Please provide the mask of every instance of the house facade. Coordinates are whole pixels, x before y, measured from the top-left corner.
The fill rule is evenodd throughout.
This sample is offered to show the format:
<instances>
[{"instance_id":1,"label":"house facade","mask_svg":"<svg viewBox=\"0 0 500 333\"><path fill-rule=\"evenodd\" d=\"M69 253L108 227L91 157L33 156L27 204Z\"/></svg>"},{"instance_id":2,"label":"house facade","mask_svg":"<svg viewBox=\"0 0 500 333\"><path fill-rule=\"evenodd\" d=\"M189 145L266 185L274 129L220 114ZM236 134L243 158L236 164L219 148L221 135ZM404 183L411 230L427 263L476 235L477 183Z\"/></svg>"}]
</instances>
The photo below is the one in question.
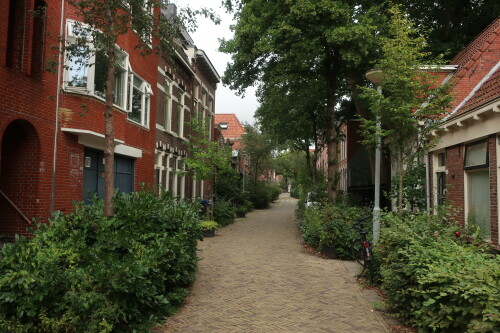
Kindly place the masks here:
<instances>
[{"instance_id":1,"label":"house facade","mask_svg":"<svg viewBox=\"0 0 500 333\"><path fill-rule=\"evenodd\" d=\"M54 210L71 212L74 201L89 200L95 194L102 196L104 185L103 177L104 119L104 94L106 66L100 54L95 54L88 59L74 58L58 53L59 42L57 36L62 36L62 43L71 43L81 31L80 19L68 4L60 0L0 0L1 9L0 36L0 84L3 88L0 100L0 236L10 238L16 234L25 234L27 227L34 218L44 223ZM115 137L115 187L124 193L139 190L143 184L150 188L168 179L168 188L171 193L183 197L194 197L205 191L202 184L191 181L177 170L183 166L181 160L187 153L188 122L195 109L203 112L209 124L213 118L216 84L219 77L209 72L196 53L190 55L188 48L183 46L184 54L179 53L176 58L168 62L155 52L144 56L135 48L139 41L137 34L131 30L119 38L116 46L119 62L116 73L113 116ZM49 59L61 60L52 73L43 69ZM170 113L169 132L165 131L167 121L164 110L176 110ZM44 15L32 15L34 10ZM163 177L163 171L172 171Z\"/></svg>"},{"instance_id":2,"label":"house facade","mask_svg":"<svg viewBox=\"0 0 500 333\"><path fill-rule=\"evenodd\" d=\"M439 142L428 155L428 190L430 194L429 206L434 207L445 203L455 208L457 221L462 224L475 222L482 228L485 238L498 247L499 241L498 232L500 223L498 210L499 204L500 177L499 173L500 161L500 18L489 26L452 60L450 64L455 67L448 79L452 80L454 100L441 128L443 129L433 134L439 137Z\"/></svg>"},{"instance_id":3,"label":"house facade","mask_svg":"<svg viewBox=\"0 0 500 333\"><path fill-rule=\"evenodd\" d=\"M239 172L243 178L247 173L248 163L243 152L242 138L245 133L245 129L235 114L215 114L215 125L221 133L224 136L225 140L229 140L232 144L231 146L232 150L232 160L233 168Z\"/></svg>"}]
</instances>

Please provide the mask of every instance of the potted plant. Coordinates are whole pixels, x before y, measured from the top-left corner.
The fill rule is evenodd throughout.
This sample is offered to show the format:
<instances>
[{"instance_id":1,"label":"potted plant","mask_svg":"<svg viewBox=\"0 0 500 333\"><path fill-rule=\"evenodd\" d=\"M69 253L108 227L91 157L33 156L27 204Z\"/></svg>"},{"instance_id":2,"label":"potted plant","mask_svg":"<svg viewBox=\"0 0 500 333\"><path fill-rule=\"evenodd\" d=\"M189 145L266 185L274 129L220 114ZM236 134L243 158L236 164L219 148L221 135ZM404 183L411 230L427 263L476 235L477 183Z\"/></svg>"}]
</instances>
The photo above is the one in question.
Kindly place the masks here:
<instances>
[{"instance_id":1,"label":"potted plant","mask_svg":"<svg viewBox=\"0 0 500 333\"><path fill-rule=\"evenodd\" d=\"M246 213L248 212L248 208L245 206L237 206L235 209L236 217L241 218L245 217Z\"/></svg>"},{"instance_id":2,"label":"potted plant","mask_svg":"<svg viewBox=\"0 0 500 333\"><path fill-rule=\"evenodd\" d=\"M332 233L324 230L320 232L320 239L319 246L321 250L328 258L333 259L338 259L339 257L337 253L336 247L334 245L336 236Z\"/></svg>"},{"instance_id":3,"label":"potted plant","mask_svg":"<svg viewBox=\"0 0 500 333\"><path fill-rule=\"evenodd\" d=\"M215 231L219 226L219 225L216 221L212 221L206 220L201 222L200 222L199 226L201 231L202 231L204 237L214 237L215 235Z\"/></svg>"}]
</instances>

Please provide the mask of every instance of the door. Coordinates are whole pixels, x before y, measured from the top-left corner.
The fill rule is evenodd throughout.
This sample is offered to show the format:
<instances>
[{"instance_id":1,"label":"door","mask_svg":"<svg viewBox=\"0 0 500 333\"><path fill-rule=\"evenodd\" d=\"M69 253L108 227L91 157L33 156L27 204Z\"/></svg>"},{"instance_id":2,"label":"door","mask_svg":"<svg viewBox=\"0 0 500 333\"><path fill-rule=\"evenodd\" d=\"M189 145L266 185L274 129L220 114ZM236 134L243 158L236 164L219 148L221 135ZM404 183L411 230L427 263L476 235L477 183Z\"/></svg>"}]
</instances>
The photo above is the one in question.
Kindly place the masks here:
<instances>
[{"instance_id":1,"label":"door","mask_svg":"<svg viewBox=\"0 0 500 333\"><path fill-rule=\"evenodd\" d=\"M104 155L102 151L90 149L85 149L84 168L83 195L83 199L87 204L95 193L102 199L104 195ZM114 180L115 189L119 189L121 192L128 193L134 191L134 159L118 155L115 155L115 176Z\"/></svg>"},{"instance_id":2,"label":"door","mask_svg":"<svg viewBox=\"0 0 500 333\"><path fill-rule=\"evenodd\" d=\"M490 200L489 179L489 173L488 169L483 169L481 170L467 172L468 186L468 219L474 219L477 224L482 230L484 234L484 238L487 240L491 240Z\"/></svg>"}]
</instances>

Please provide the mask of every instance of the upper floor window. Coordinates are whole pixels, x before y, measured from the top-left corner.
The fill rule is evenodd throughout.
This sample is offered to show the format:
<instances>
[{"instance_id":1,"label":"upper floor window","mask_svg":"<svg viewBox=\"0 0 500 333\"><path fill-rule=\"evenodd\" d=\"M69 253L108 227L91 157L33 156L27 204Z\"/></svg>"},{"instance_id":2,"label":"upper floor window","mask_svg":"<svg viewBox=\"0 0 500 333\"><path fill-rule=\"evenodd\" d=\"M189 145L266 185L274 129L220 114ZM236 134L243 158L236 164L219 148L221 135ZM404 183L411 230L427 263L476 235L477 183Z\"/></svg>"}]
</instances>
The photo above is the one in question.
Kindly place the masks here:
<instances>
[{"instance_id":1,"label":"upper floor window","mask_svg":"<svg viewBox=\"0 0 500 333\"><path fill-rule=\"evenodd\" d=\"M167 79L165 82L166 85L165 90L163 109L164 115L164 129L169 132L172 131L172 83Z\"/></svg>"},{"instance_id":2,"label":"upper floor window","mask_svg":"<svg viewBox=\"0 0 500 333\"><path fill-rule=\"evenodd\" d=\"M69 46L74 45L71 50L66 52L66 68L64 76L64 87L68 91L93 95L104 100L106 86L108 67L108 61L107 54L103 51L95 48L88 37L88 43L81 44L76 44L78 39L85 38L89 33L90 27L78 22L68 20L67 25L67 42ZM132 70L127 53L117 47L116 48L114 68L115 70L115 85L113 95L114 104L124 110L130 113L128 118L144 126L148 126L149 122L149 110L150 96L152 92L150 85L145 81L137 76Z\"/></svg>"},{"instance_id":3,"label":"upper floor window","mask_svg":"<svg viewBox=\"0 0 500 333\"><path fill-rule=\"evenodd\" d=\"M184 117L185 93L182 91L180 91L178 100L177 115L177 133L179 137L183 137L184 135L184 121L185 115Z\"/></svg>"},{"instance_id":4,"label":"upper floor window","mask_svg":"<svg viewBox=\"0 0 500 333\"><path fill-rule=\"evenodd\" d=\"M127 115L129 119L142 125L147 127L149 123L150 96L152 92L150 87L148 83L133 73L130 77L130 98L128 108L131 112Z\"/></svg>"},{"instance_id":5,"label":"upper floor window","mask_svg":"<svg viewBox=\"0 0 500 333\"><path fill-rule=\"evenodd\" d=\"M21 69L22 66L25 26L24 22L26 18L26 14L25 1L14 0L10 0L9 3L8 29L6 53L6 66L12 68L17 69Z\"/></svg>"},{"instance_id":6,"label":"upper floor window","mask_svg":"<svg viewBox=\"0 0 500 333\"><path fill-rule=\"evenodd\" d=\"M36 0L34 9L33 13L34 17L33 26L32 51L31 58L31 75L36 76L40 75L43 69L43 59L44 43L45 27L46 5L45 1L41 0Z\"/></svg>"}]
</instances>

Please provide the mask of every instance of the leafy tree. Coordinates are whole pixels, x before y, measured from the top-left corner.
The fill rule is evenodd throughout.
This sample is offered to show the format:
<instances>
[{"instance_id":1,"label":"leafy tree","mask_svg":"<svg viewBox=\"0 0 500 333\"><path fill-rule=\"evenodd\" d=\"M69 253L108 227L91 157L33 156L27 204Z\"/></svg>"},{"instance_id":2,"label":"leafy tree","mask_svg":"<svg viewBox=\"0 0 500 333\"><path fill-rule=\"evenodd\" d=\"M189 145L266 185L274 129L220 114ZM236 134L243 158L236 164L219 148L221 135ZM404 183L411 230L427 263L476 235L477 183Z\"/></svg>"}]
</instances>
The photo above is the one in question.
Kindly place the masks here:
<instances>
[{"instance_id":1,"label":"leafy tree","mask_svg":"<svg viewBox=\"0 0 500 333\"><path fill-rule=\"evenodd\" d=\"M440 119L451 100L449 92L450 86L446 84L439 84L439 78L425 70L423 59L428 55L425 51L426 46L426 40L398 6L388 9L391 16L389 23L389 35L382 38L381 50L383 55L377 65L382 93L374 88L363 88L364 96L369 103L373 117L368 119L362 119L362 127L365 138L365 143L375 145L379 136L389 148L391 153L391 161L397 171L397 187L398 203L397 210L401 213L403 208L404 188L403 183L406 167L410 166L429 148L437 142L432 140L427 141L432 131L440 126ZM378 119L381 123L382 129L377 128ZM434 62L439 64L439 58Z\"/></svg>"},{"instance_id":2,"label":"leafy tree","mask_svg":"<svg viewBox=\"0 0 500 333\"><path fill-rule=\"evenodd\" d=\"M443 54L446 59L450 59L463 49L470 41L492 22L497 18L500 12L500 2L493 0L421 0L417 1L411 0L399 0L394 1L403 5L405 10L418 27L429 30L428 41L428 50L435 56Z\"/></svg>"},{"instance_id":3,"label":"leafy tree","mask_svg":"<svg viewBox=\"0 0 500 333\"><path fill-rule=\"evenodd\" d=\"M192 134L189 135L189 142L191 155L183 159L192 172L195 179L200 180L206 180L216 182L219 174L230 174L232 170L231 165L231 151L230 147L223 145L219 142L210 140L206 126L201 122L199 118L193 117L190 124Z\"/></svg>"},{"instance_id":4,"label":"leafy tree","mask_svg":"<svg viewBox=\"0 0 500 333\"><path fill-rule=\"evenodd\" d=\"M226 8L234 11L238 22L235 27L235 35L233 39L222 43L221 50L232 54L232 62L226 69L223 82L242 94L247 87L260 82L290 82L286 78L282 78L284 68L288 69L286 76L290 73L312 78L320 78L323 94L326 133L323 141L328 147L329 162L328 177L329 198L336 201L336 185L335 179L337 148L337 129L339 122L336 107L342 96L346 95L348 74L355 72L365 72L359 68L367 65L367 56L376 49L376 41L377 23L380 19L378 1L316 0L289 1L283 0L272 1L258 0L245 1L225 0Z\"/></svg>"},{"instance_id":5,"label":"leafy tree","mask_svg":"<svg viewBox=\"0 0 500 333\"><path fill-rule=\"evenodd\" d=\"M254 181L257 181L259 177L265 175L271 168L272 152L274 145L270 138L267 134L260 132L257 124L254 125L244 124L245 133L242 137L243 152L248 157L250 166L250 174Z\"/></svg>"},{"instance_id":6,"label":"leafy tree","mask_svg":"<svg viewBox=\"0 0 500 333\"><path fill-rule=\"evenodd\" d=\"M133 29L139 38L137 44L133 45L143 56L160 51L169 56L177 46L175 40L182 25L195 26L194 15L203 14L217 20L210 10L204 9L197 11L187 8L180 17L166 17L162 12L170 2L165 0L109 0L105 1L83 0L68 0L71 9L80 21L76 23L73 32L75 36L74 42L63 46L62 52L82 67L96 65L88 62L92 56L97 55L104 60L103 65L106 69L106 81L104 89L105 105L104 115L105 121L105 144L104 153L105 165L104 176L105 180L104 199L105 205L104 216L113 216L112 200L114 189L114 125L113 118L115 82L115 75L120 59L117 43L120 36L127 34Z\"/></svg>"}]
</instances>

